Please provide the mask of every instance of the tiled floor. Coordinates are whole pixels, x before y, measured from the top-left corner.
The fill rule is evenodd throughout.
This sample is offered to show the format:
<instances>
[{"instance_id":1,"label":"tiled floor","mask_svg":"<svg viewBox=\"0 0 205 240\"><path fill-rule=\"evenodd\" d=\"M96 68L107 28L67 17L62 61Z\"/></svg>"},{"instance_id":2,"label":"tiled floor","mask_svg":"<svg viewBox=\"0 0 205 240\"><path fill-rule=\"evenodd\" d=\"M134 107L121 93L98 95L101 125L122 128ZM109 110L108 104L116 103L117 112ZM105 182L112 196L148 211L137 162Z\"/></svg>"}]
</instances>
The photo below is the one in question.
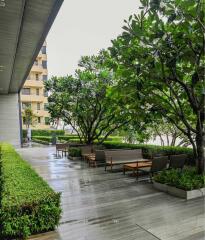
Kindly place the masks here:
<instances>
[{"instance_id":1,"label":"tiled floor","mask_svg":"<svg viewBox=\"0 0 205 240\"><path fill-rule=\"evenodd\" d=\"M66 158L56 159L54 155L56 149L52 147L37 147L33 148L26 148L18 150L23 157L30 162L34 169L57 191L62 192L62 203L63 213L60 225L56 231L30 237L34 240L128 240L154 240L158 239L165 240L205 240L205 198L188 201L173 197L155 190L150 183L146 182L137 183L135 179L127 175L125 176L120 172L112 173L104 172L103 168L88 168L85 163L71 161Z\"/></svg>"}]
</instances>

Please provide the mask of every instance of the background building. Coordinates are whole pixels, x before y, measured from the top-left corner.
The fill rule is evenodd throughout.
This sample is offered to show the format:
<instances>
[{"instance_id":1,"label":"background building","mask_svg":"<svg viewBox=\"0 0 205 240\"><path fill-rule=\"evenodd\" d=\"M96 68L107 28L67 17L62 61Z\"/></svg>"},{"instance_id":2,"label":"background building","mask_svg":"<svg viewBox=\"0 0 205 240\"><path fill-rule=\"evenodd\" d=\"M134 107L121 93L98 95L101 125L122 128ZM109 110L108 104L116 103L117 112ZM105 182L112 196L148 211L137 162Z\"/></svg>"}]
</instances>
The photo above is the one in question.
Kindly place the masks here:
<instances>
[{"instance_id":1,"label":"background building","mask_svg":"<svg viewBox=\"0 0 205 240\"><path fill-rule=\"evenodd\" d=\"M48 99L47 98L48 96L46 91L45 90L44 85L44 81L47 81L48 76L47 63L46 43L45 41L33 65L24 85L21 91L21 108L22 112L27 108L31 108L35 116L33 124L32 123L31 128L36 129L46 129L50 128L49 120L49 116L50 116L47 110ZM26 128L25 121L23 117L22 119L22 124L23 128Z\"/></svg>"}]
</instances>

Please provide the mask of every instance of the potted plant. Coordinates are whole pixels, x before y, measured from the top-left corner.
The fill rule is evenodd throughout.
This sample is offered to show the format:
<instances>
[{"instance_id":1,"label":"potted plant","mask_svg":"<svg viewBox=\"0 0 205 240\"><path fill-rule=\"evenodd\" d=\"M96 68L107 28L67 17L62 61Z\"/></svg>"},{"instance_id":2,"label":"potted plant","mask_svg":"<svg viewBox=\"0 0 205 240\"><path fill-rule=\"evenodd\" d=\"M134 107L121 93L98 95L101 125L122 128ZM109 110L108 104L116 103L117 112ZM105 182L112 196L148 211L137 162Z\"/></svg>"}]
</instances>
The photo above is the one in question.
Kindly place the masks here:
<instances>
[{"instance_id":1,"label":"potted plant","mask_svg":"<svg viewBox=\"0 0 205 240\"><path fill-rule=\"evenodd\" d=\"M69 151L68 158L72 160L81 160L81 149L80 148L76 148L72 147L73 148L69 148Z\"/></svg>"}]
</instances>

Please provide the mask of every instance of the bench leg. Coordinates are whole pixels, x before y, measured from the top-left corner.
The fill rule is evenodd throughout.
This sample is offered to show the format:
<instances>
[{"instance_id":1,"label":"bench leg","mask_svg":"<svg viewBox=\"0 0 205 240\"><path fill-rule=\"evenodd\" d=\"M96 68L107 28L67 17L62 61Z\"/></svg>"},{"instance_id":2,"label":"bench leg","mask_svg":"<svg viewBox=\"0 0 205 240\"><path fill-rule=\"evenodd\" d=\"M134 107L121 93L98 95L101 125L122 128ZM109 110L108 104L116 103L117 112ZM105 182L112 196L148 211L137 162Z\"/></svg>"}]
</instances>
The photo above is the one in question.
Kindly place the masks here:
<instances>
[{"instance_id":1,"label":"bench leg","mask_svg":"<svg viewBox=\"0 0 205 240\"><path fill-rule=\"evenodd\" d=\"M113 169L112 163L111 166L111 173Z\"/></svg>"},{"instance_id":2,"label":"bench leg","mask_svg":"<svg viewBox=\"0 0 205 240\"><path fill-rule=\"evenodd\" d=\"M123 169L123 174L125 175L126 170L124 166Z\"/></svg>"},{"instance_id":3,"label":"bench leg","mask_svg":"<svg viewBox=\"0 0 205 240\"><path fill-rule=\"evenodd\" d=\"M107 169L107 164L105 164L105 172Z\"/></svg>"},{"instance_id":4,"label":"bench leg","mask_svg":"<svg viewBox=\"0 0 205 240\"><path fill-rule=\"evenodd\" d=\"M137 167L136 172L136 179L138 183L138 176L139 178L138 174L139 172Z\"/></svg>"}]
</instances>

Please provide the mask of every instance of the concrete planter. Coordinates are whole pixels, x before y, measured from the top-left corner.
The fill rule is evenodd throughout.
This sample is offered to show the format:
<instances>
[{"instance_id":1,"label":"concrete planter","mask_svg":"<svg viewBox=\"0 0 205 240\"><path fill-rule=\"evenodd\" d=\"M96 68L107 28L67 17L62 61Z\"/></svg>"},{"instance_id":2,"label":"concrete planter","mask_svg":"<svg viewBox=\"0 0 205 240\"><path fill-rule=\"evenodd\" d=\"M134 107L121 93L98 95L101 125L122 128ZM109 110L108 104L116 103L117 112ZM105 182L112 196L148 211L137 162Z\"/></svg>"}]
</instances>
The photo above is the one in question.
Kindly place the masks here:
<instances>
[{"instance_id":1,"label":"concrete planter","mask_svg":"<svg viewBox=\"0 0 205 240\"><path fill-rule=\"evenodd\" d=\"M187 200L188 200L205 196L205 188L197 189L188 191L171 186L164 184L163 184L153 181L153 184L155 188L159 190L170 194L171 195L178 197L183 198Z\"/></svg>"},{"instance_id":2,"label":"concrete planter","mask_svg":"<svg viewBox=\"0 0 205 240\"><path fill-rule=\"evenodd\" d=\"M76 160L81 160L81 157L73 157L69 156L67 157L71 160L78 161Z\"/></svg>"}]
</instances>

